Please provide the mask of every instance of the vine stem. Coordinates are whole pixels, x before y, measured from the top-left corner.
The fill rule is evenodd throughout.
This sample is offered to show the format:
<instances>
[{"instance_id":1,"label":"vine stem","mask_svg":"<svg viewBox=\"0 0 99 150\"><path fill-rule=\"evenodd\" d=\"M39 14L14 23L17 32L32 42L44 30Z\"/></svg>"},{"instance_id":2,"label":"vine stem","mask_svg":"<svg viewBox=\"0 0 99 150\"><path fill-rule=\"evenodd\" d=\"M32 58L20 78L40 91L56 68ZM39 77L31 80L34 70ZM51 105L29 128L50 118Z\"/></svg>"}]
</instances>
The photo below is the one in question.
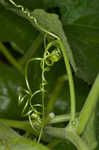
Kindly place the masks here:
<instances>
[{"instance_id":1,"label":"vine stem","mask_svg":"<svg viewBox=\"0 0 99 150\"><path fill-rule=\"evenodd\" d=\"M55 43L59 44L61 51L62 51L65 62L65 64L68 76L70 90L71 104L71 121L74 121L75 119L76 107L75 92L74 87L74 83L72 75L72 73L68 58L66 51L66 49L65 49L63 44L61 40L58 38L57 40L53 41L50 43L48 45L45 51L45 54L43 55L45 55L47 51L51 46L57 44ZM57 37L56 35L55 38Z\"/></svg>"},{"instance_id":2,"label":"vine stem","mask_svg":"<svg viewBox=\"0 0 99 150\"><path fill-rule=\"evenodd\" d=\"M58 44L59 43L61 50L63 54L64 59L67 72L68 76L69 85L70 89L70 93L71 105L71 121L74 121L75 120L76 106L75 94L74 83L72 75L72 73L71 69L67 55L66 49L65 49L63 44L61 40L57 40Z\"/></svg>"},{"instance_id":3,"label":"vine stem","mask_svg":"<svg viewBox=\"0 0 99 150\"><path fill-rule=\"evenodd\" d=\"M30 121L24 121L12 120L8 119L10 120L6 119L1 118L3 119L1 119L0 117L0 122L4 122L5 123L11 127L15 128L22 129L31 133L32 133L33 128L31 126L29 122ZM49 125L59 123L65 122L70 120L71 116L70 114L66 114L62 115L58 115L53 118L50 118L49 122L48 123Z\"/></svg>"},{"instance_id":4,"label":"vine stem","mask_svg":"<svg viewBox=\"0 0 99 150\"><path fill-rule=\"evenodd\" d=\"M5 119L1 118L3 119L0 118L0 122L2 122L6 124L11 127L19 129L21 129L30 133L33 133L33 129L30 124L29 121L23 121L11 120Z\"/></svg>"},{"instance_id":5,"label":"vine stem","mask_svg":"<svg viewBox=\"0 0 99 150\"><path fill-rule=\"evenodd\" d=\"M81 136L77 135L78 134L74 132L76 131L72 131L68 129L63 128L47 127L46 127L43 134L44 135L43 138L46 137L45 140L47 140L48 136L49 135L53 137L55 137L71 141L77 148L79 150L89 150L89 149L85 143L80 137ZM34 135L38 136L38 133L35 132L31 126L29 122L25 121L20 121L10 120L4 119L0 119L0 122L6 123L8 126L15 128L22 129L26 131L28 131L28 132L33 134L34 132Z\"/></svg>"},{"instance_id":6,"label":"vine stem","mask_svg":"<svg viewBox=\"0 0 99 150\"><path fill-rule=\"evenodd\" d=\"M21 65L20 65L10 53L6 47L0 42L0 49L1 51L10 63L18 70L23 73L23 69Z\"/></svg>"},{"instance_id":7,"label":"vine stem","mask_svg":"<svg viewBox=\"0 0 99 150\"><path fill-rule=\"evenodd\" d=\"M46 127L46 130L45 131L48 135L53 136L59 138L68 140L75 145L78 150L89 150L88 146L86 144L76 132L68 129L69 128L60 128L50 127Z\"/></svg>"},{"instance_id":8,"label":"vine stem","mask_svg":"<svg viewBox=\"0 0 99 150\"><path fill-rule=\"evenodd\" d=\"M96 79L88 96L82 109L82 110L79 115L79 120L78 118L79 123L77 129L77 133L80 134L83 132L88 122L88 120L91 116L91 115L95 108L96 104L99 99L98 100L99 96L99 74L98 74Z\"/></svg>"}]
</instances>

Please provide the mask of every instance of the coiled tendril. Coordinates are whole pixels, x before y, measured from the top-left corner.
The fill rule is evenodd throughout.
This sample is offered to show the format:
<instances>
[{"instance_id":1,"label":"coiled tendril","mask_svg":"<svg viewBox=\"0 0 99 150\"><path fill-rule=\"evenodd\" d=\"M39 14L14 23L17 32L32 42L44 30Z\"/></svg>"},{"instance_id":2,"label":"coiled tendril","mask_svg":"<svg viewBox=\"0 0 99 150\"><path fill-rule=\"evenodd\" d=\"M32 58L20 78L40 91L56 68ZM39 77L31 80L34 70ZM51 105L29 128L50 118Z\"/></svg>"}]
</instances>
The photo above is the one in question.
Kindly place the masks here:
<instances>
[{"instance_id":1,"label":"coiled tendril","mask_svg":"<svg viewBox=\"0 0 99 150\"><path fill-rule=\"evenodd\" d=\"M21 9L21 11L31 19L32 19L37 26L45 33L44 44L45 51L44 52L43 58L33 58L27 61L25 68L25 78L27 89L24 89L23 94L24 95L20 94L19 99L19 103L25 102L24 107L22 113L24 116L28 116L31 125L36 131L35 124L37 125L38 124L41 128L40 134L38 140L39 142L40 140L43 132L44 124L44 118L45 110L44 106L45 92L46 92L45 87L47 83L47 82L45 78L45 72L50 70L50 67L54 65L54 63L58 61L61 57L61 52L58 45L56 44L57 42L57 40L55 40L47 44L46 39L46 34L48 34L57 39L59 38L54 34L41 27L37 22L36 18L28 11L30 10L24 9L25 8L21 5L17 5L13 0L9 0L14 6ZM30 63L34 61L40 61L40 66L42 70L42 80L40 85L40 89L39 89L33 93L30 86L28 78L28 68ZM32 105L32 102L31 102L34 97L35 96L40 93L41 93L42 104L40 104ZM42 108L42 112L39 112L37 109L37 107L41 107ZM50 48L54 46L56 48L50 52Z\"/></svg>"},{"instance_id":2,"label":"coiled tendril","mask_svg":"<svg viewBox=\"0 0 99 150\"><path fill-rule=\"evenodd\" d=\"M26 63L25 70L25 78L27 89L24 90L23 97L21 94L19 97L19 103L25 102L25 104L22 112L23 116L28 116L29 120L30 123L33 129L36 130L35 125L41 127L40 135L39 136L38 141L40 141L43 131L45 125L44 123L45 117L44 119L45 115L44 105L45 95L45 91L46 93L45 87L47 83L45 76L45 72L49 71L51 67L51 66L55 65L53 64L60 60L61 56L62 56L61 53L60 48L59 50L58 45L55 45L56 41L57 40L53 41L49 43L48 44L44 42L45 46L45 48L43 58L33 58L27 61L29 62ZM28 74L29 64L34 61L39 61L40 63L40 67L42 70L42 75L41 73L42 80L40 85L40 89L39 89L33 93L30 86L28 78ZM42 103L40 104L33 105L31 101L33 100L34 96L35 96L40 93L41 93L41 98ZM38 111L37 108L38 107L42 108L42 112ZM53 51L52 49L50 53L50 50L53 46L56 46Z\"/></svg>"},{"instance_id":3,"label":"coiled tendril","mask_svg":"<svg viewBox=\"0 0 99 150\"><path fill-rule=\"evenodd\" d=\"M27 99L26 103L24 107L23 112L25 111L28 106L29 106L29 110L26 114L29 118L31 125L33 125L32 120L35 118L35 121L37 117L41 121L38 121L39 123L41 122L41 130L40 135L38 141L40 140L43 131L44 125L44 105L45 91L45 87L47 83L46 79L45 78L45 72L50 70L50 67L56 62L60 59L61 55L61 51L60 53L61 50L64 58L65 66L67 71L69 84L70 89L71 105L71 117L70 122L74 121L75 119L76 106L75 103L75 95L74 84L72 75L72 71L70 66L69 61L67 54L67 51L62 40L61 41L60 37L53 33L47 30L39 24L37 20L29 11L30 10L24 9L25 8L21 5L17 5L13 0L9 0L14 6L21 9L22 13L26 15L29 18L27 19L31 19L39 30L40 30L45 34L44 43L45 49L44 53L43 58L34 58L28 61L26 65L25 72L25 77L27 88L28 89L24 90L24 96L21 96L20 101L21 102L25 99ZM39 90L33 93L30 87L28 80L27 71L28 73L28 66L30 62L34 61L38 61L39 59L40 63L40 66L42 70L42 81ZM42 97L42 105L32 105L31 102L32 98L39 93L41 93ZM49 34L52 38L53 36L53 41L49 42L51 43L46 44L46 38ZM42 112L41 114L38 110L37 112L37 107L42 107ZM50 52L50 48L52 48L55 47L55 49ZM33 114L35 114L35 117L34 116L33 118ZM42 114L42 118L41 116Z\"/></svg>"}]
</instances>

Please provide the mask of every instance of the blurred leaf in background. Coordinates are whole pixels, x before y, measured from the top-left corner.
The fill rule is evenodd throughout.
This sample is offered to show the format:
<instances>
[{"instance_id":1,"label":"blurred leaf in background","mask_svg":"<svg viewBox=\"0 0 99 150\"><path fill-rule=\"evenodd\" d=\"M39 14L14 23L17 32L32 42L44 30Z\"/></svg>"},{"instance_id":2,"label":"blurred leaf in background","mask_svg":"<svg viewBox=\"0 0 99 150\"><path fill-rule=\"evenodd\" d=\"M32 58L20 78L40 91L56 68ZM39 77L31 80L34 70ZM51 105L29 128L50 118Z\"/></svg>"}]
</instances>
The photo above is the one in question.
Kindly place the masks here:
<instances>
[{"instance_id":1,"label":"blurred leaf in background","mask_svg":"<svg viewBox=\"0 0 99 150\"><path fill-rule=\"evenodd\" d=\"M52 10L56 8L57 8L60 15L61 20L63 24L64 30L68 39L70 45L72 49L78 70L76 73L77 75L85 81L89 83L92 83L96 76L99 71L99 49L99 14L99 4L98 0L74 0L76 1L68 0L47 0L47 4L48 8Z\"/></svg>"},{"instance_id":2,"label":"blurred leaf in background","mask_svg":"<svg viewBox=\"0 0 99 150\"><path fill-rule=\"evenodd\" d=\"M21 118L22 119L21 115L22 107L21 109L18 105L18 95L19 91L23 89L25 86L24 76L20 73L14 69L6 65L2 64L0 64L0 118L5 118L12 119L16 120L14 119L19 119Z\"/></svg>"}]
</instances>

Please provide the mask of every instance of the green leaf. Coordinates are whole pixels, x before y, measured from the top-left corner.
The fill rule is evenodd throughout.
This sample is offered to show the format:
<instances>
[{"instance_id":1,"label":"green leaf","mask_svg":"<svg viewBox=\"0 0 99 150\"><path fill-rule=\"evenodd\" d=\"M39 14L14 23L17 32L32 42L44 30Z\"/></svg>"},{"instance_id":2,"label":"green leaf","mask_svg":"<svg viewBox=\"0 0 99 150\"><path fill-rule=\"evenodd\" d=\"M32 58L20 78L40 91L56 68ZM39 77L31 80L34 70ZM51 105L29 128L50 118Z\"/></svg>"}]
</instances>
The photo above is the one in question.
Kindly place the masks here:
<instances>
[{"instance_id":1,"label":"green leaf","mask_svg":"<svg viewBox=\"0 0 99 150\"><path fill-rule=\"evenodd\" d=\"M66 34L74 56L76 64L78 69L76 73L77 75L78 76L89 83L92 83L94 80L96 76L99 71L99 50L98 52L99 46L99 5L98 0L92 1L94 0L79 0L75 1L69 0L63 0L59 1L55 0L47 0L47 4L49 8L53 8L53 9L58 7L61 15L61 19L64 26L64 29Z\"/></svg>"},{"instance_id":2,"label":"green leaf","mask_svg":"<svg viewBox=\"0 0 99 150\"><path fill-rule=\"evenodd\" d=\"M23 137L18 134L13 130L4 124L3 125L0 121L0 150L6 150L4 149L9 150L48 150L48 148L43 146L43 145L37 143L33 141Z\"/></svg>"},{"instance_id":3,"label":"green leaf","mask_svg":"<svg viewBox=\"0 0 99 150\"><path fill-rule=\"evenodd\" d=\"M72 48L76 63L78 67L76 74L78 76L84 80L89 83L92 83L94 80L96 76L99 71L98 67L99 65L98 61L99 59L98 51L99 47L99 38L98 33L99 29L98 28L96 29L93 27L92 27L93 29L90 28L85 25L68 25L64 27L67 34L69 40ZM92 20L91 18L90 16L90 20ZM93 18L95 18L94 16ZM86 19L87 21L87 18Z\"/></svg>"},{"instance_id":4,"label":"green leaf","mask_svg":"<svg viewBox=\"0 0 99 150\"><path fill-rule=\"evenodd\" d=\"M21 109L18 105L18 94L20 90L24 87L25 87L24 80L24 76L15 70L10 68L11 67L5 66L7 65L0 64L0 118L4 118L17 119L21 118L21 113L22 107Z\"/></svg>"},{"instance_id":5,"label":"green leaf","mask_svg":"<svg viewBox=\"0 0 99 150\"><path fill-rule=\"evenodd\" d=\"M11 42L12 45L15 49L16 50L20 52L21 53L25 53L31 46L33 41L36 37L38 35L37 32L32 26L29 22L21 17L20 17L14 13L13 12L13 11L8 10L1 5L0 6L0 20L3 20L1 21L0 22L0 41L5 42Z\"/></svg>"}]
</instances>

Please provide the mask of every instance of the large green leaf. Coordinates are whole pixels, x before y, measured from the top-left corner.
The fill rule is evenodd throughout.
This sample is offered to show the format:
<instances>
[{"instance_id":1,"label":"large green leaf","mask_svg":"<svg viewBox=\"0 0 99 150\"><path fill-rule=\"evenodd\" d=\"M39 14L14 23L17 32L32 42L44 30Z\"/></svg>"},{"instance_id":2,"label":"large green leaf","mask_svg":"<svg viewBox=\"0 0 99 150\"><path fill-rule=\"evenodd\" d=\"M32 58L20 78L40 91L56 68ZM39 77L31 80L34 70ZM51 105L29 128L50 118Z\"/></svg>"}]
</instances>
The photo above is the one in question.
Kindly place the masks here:
<instances>
[{"instance_id":1,"label":"large green leaf","mask_svg":"<svg viewBox=\"0 0 99 150\"><path fill-rule=\"evenodd\" d=\"M2 118L17 119L21 118L21 109L18 105L18 95L19 91L23 88L25 84L24 83L24 76L15 70L10 68L11 67L5 66L7 65L0 64L0 118Z\"/></svg>"},{"instance_id":2,"label":"large green leaf","mask_svg":"<svg viewBox=\"0 0 99 150\"><path fill-rule=\"evenodd\" d=\"M43 146L43 145L37 143L33 141L26 138L22 137L13 130L4 124L3 125L0 121L0 150L48 150L48 148Z\"/></svg>"},{"instance_id":3,"label":"large green leaf","mask_svg":"<svg viewBox=\"0 0 99 150\"><path fill-rule=\"evenodd\" d=\"M69 40L71 44L72 50L73 48L73 52L75 59L76 63L78 67L78 71L76 72L77 76L78 76L89 83L92 83L96 76L99 71L98 67L99 65L98 61L99 59L99 55L98 51L99 47L99 42L98 42L99 37L98 35L99 29L97 28L91 27L93 28L88 27L85 25L68 25L64 27L67 34ZM91 18L90 16L90 20L92 20ZM83 18L86 19L87 21L87 18ZM93 17L94 19L96 18L94 17ZM79 24L78 22L77 24Z\"/></svg>"},{"instance_id":4,"label":"large green leaf","mask_svg":"<svg viewBox=\"0 0 99 150\"><path fill-rule=\"evenodd\" d=\"M33 42L33 41L36 37L38 35L37 32L28 21L21 17L20 17L14 13L12 13L14 12L10 10L6 10L10 7L6 6L8 7L5 6L4 8L0 3L0 21L1 19L0 24L0 41L5 42L11 42L12 46L17 50L22 53L26 52L31 46Z\"/></svg>"},{"instance_id":5,"label":"large green leaf","mask_svg":"<svg viewBox=\"0 0 99 150\"><path fill-rule=\"evenodd\" d=\"M81 78L86 81L90 83L94 80L96 76L99 71L99 60L99 50L98 52L99 46L99 4L98 0L92 1L94 0L80 0L76 1L68 0L58 0L60 1L54 0L47 0L47 4L49 8L54 8L58 7L61 15L62 22L64 26L64 29L68 39L73 51L74 56L78 70L76 74Z\"/></svg>"}]
</instances>

